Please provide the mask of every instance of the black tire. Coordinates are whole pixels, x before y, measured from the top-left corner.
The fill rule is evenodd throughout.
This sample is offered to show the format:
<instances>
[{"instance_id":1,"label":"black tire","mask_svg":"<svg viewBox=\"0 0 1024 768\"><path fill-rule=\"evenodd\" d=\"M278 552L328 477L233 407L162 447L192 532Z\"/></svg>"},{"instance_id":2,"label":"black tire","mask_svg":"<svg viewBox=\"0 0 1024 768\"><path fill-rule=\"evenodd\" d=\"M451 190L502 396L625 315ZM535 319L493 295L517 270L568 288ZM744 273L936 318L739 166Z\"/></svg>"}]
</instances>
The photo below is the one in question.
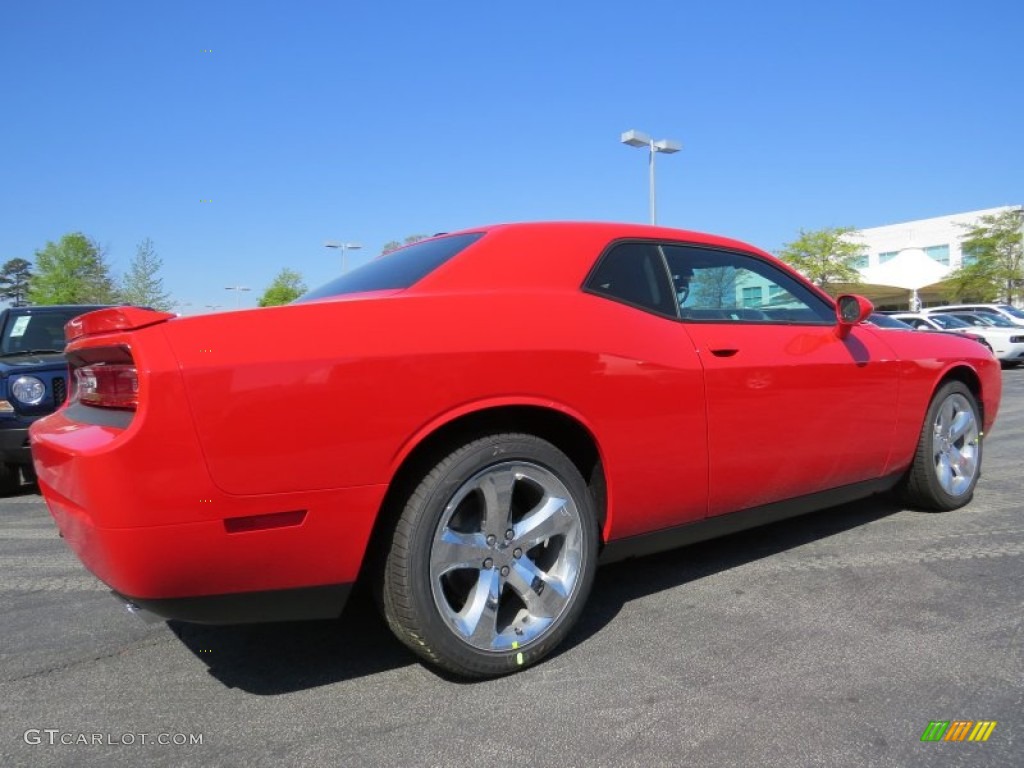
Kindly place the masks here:
<instances>
[{"instance_id":1,"label":"black tire","mask_svg":"<svg viewBox=\"0 0 1024 768\"><path fill-rule=\"evenodd\" d=\"M19 468L17 465L5 463L0 465L0 495L11 495L15 493L20 489L21 483L21 478Z\"/></svg>"},{"instance_id":2,"label":"black tire","mask_svg":"<svg viewBox=\"0 0 1024 768\"><path fill-rule=\"evenodd\" d=\"M593 503L584 480L571 460L553 445L533 435L508 433L486 436L455 449L430 470L407 499L387 548L382 574L381 601L385 619L397 638L422 658L450 672L467 677L491 677L519 671L541 660L562 641L579 617L591 589L596 568L599 535Z\"/></svg>"},{"instance_id":3,"label":"black tire","mask_svg":"<svg viewBox=\"0 0 1024 768\"><path fill-rule=\"evenodd\" d=\"M899 489L902 497L910 506L935 511L948 511L962 507L971 501L976 484L981 474L982 454L982 424L977 399L967 386L958 381L948 381L935 392L927 411L913 462Z\"/></svg>"}]
</instances>

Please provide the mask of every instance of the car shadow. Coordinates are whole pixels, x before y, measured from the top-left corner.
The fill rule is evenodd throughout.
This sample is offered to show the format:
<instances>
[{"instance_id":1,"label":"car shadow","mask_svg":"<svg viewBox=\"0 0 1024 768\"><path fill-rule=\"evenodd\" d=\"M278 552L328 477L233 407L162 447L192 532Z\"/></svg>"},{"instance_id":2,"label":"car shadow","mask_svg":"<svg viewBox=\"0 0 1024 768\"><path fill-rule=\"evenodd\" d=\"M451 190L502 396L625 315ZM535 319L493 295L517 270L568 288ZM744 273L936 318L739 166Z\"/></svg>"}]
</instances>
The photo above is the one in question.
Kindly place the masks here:
<instances>
[{"instance_id":1,"label":"car shadow","mask_svg":"<svg viewBox=\"0 0 1024 768\"><path fill-rule=\"evenodd\" d=\"M357 589L338 620L230 626L211 626L168 621L169 628L221 684L257 695L279 695L367 676L419 663L418 659L394 638L378 614L369 595ZM664 553L620 562L600 568L587 608L576 627L553 655L558 655L582 643L611 623L627 602L666 590L865 525L900 511L904 508L890 495L881 495ZM467 682L432 669L440 678L452 682Z\"/></svg>"}]
</instances>

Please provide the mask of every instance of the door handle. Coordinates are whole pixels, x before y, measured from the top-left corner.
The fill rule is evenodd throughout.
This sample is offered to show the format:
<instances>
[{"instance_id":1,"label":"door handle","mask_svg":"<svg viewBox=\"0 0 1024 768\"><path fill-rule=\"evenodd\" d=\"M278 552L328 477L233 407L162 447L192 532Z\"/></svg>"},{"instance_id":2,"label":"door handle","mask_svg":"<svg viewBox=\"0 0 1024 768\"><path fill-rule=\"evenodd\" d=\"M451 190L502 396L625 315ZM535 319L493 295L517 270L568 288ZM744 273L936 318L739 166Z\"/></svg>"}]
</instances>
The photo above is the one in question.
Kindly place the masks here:
<instances>
[{"instance_id":1,"label":"door handle","mask_svg":"<svg viewBox=\"0 0 1024 768\"><path fill-rule=\"evenodd\" d=\"M709 350L715 357L732 357L738 353L738 348L722 347L714 347Z\"/></svg>"}]
</instances>

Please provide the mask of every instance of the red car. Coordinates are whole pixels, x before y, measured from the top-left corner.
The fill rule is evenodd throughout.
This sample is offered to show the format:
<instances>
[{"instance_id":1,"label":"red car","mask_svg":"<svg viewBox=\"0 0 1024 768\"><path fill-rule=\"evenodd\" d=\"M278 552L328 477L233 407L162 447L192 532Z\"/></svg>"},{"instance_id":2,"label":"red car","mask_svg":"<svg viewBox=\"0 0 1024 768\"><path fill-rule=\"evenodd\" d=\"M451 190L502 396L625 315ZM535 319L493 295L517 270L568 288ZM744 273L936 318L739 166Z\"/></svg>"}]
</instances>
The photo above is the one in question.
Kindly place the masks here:
<instances>
[{"instance_id":1,"label":"red car","mask_svg":"<svg viewBox=\"0 0 1024 768\"><path fill-rule=\"evenodd\" d=\"M458 674L483 677L516 671L541 659L559 643L583 611L597 563L673 547L896 488L912 506L948 511L969 502L981 470L982 434L992 428L1001 394L1000 365L976 342L937 334L894 334L863 323L873 308L857 295L833 300L772 256L734 240L673 229L608 223L545 223L496 226L437 236L376 259L286 306L184 318L129 307L99 310L68 323L68 356L76 383L68 406L35 424L30 435L39 485L63 536L89 569L131 604L173 619L217 623L339 616L349 589L362 578L376 588L386 620L401 640L423 658Z\"/></svg>"}]
</instances>

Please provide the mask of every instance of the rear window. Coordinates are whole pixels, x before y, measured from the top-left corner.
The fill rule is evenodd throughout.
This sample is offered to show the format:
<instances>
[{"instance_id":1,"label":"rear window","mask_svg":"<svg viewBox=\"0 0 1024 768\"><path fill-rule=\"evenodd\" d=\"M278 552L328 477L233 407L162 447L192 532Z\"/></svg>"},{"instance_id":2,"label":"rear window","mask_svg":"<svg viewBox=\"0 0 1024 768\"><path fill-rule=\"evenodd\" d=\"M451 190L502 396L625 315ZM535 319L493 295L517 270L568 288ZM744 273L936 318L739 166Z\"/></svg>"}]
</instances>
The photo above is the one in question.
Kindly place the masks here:
<instances>
[{"instance_id":1,"label":"rear window","mask_svg":"<svg viewBox=\"0 0 1024 768\"><path fill-rule=\"evenodd\" d=\"M299 297L295 303L356 293L409 288L428 274L478 240L485 233L479 232L435 238L417 243L377 258Z\"/></svg>"}]
</instances>

